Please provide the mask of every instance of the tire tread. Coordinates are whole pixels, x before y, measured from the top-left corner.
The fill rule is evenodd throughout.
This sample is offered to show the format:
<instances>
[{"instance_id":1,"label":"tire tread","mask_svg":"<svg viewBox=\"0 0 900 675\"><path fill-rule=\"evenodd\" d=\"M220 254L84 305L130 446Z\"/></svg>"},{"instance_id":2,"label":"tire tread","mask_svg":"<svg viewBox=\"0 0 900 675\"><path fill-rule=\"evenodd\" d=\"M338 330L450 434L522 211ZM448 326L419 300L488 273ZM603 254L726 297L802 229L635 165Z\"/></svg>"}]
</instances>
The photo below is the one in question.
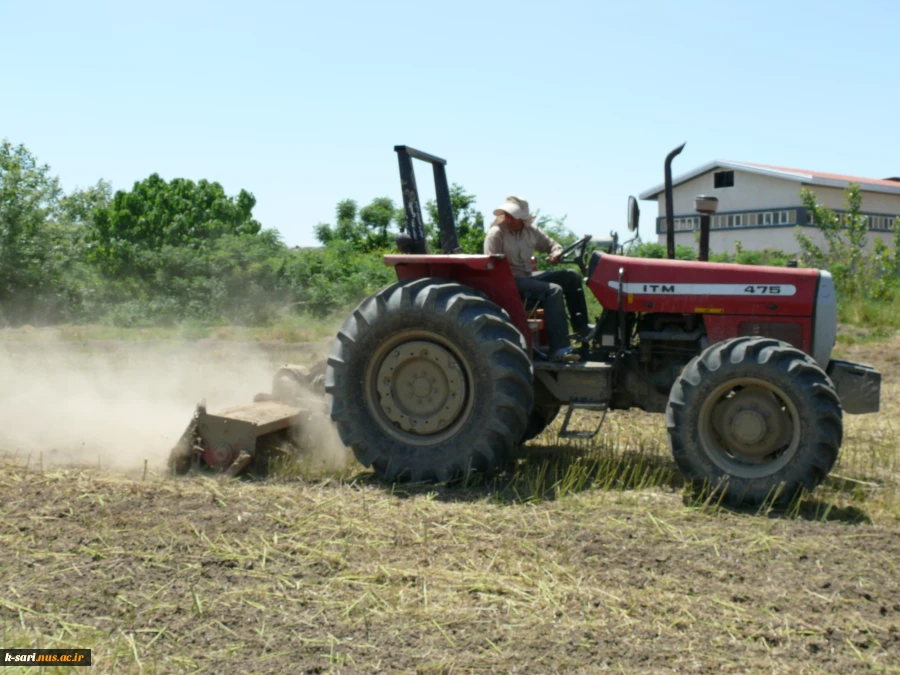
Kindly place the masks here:
<instances>
[{"instance_id":1,"label":"tire tread","mask_svg":"<svg viewBox=\"0 0 900 675\"><path fill-rule=\"evenodd\" d=\"M351 446L359 462L373 468L384 480L445 481L459 478L472 471L489 472L503 465L509 453L524 433L533 401L533 368L525 350L525 338L512 324L507 313L476 290L455 282L432 277L398 282L363 300L345 321L332 347L326 374L326 391L329 395L331 416L344 443ZM360 375L352 370L352 364L359 363L366 335L380 327L397 325L397 330L431 321L431 316L449 319L473 346L490 375L491 387L488 417L476 440L460 441L466 434L463 429L453 438L435 446L442 449L441 453L420 452L403 455L395 449L402 444L387 435L368 414L362 414L359 399L350 393L358 389Z\"/></svg>"},{"instance_id":2,"label":"tire tread","mask_svg":"<svg viewBox=\"0 0 900 675\"><path fill-rule=\"evenodd\" d=\"M732 504L757 504L769 499L774 488L783 482L784 488L777 502L789 502L801 488L811 491L827 476L837 459L843 435L842 412L838 396L831 381L810 356L790 345L768 338L741 337L723 341L711 346L689 362L671 389L666 412L666 426L671 451L686 480L705 491L715 491L727 484L723 501ZM799 449L792 462L770 476L754 479L730 476L713 464L699 445L699 437L696 428L701 407L704 387L713 386L708 382L725 382L730 369L765 366L773 377L781 377L789 395L793 395L801 418L809 416L808 433L802 433Z\"/></svg>"}]
</instances>

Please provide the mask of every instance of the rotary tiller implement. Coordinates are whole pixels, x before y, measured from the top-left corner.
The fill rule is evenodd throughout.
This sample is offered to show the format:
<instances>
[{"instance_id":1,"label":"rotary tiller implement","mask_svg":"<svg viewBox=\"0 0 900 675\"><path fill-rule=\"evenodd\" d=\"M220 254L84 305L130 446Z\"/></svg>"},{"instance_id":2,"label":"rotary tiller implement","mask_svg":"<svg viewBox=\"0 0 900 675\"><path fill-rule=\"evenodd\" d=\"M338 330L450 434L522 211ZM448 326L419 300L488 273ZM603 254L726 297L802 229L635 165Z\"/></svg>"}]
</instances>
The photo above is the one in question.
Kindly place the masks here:
<instances>
[{"instance_id":1,"label":"rotary tiller implement","mask_svg":"<svg viewBox=\"0 0 900 675\"><path fill-rule=\"evenodd\" d=\"M255 465L263 468L272 458L283 456L304 445L312 428L327 419L326 407L322 398L325 363L321 362L311 368L295 365L286 365L279 369L273 377L272 394L258 393L251 404L212 411L207 410L205 400L198 404L191 421L170 453L169 466L175 474L185 474L192 470L208 469L232 477Z\"/></svg>"}]
</instances>

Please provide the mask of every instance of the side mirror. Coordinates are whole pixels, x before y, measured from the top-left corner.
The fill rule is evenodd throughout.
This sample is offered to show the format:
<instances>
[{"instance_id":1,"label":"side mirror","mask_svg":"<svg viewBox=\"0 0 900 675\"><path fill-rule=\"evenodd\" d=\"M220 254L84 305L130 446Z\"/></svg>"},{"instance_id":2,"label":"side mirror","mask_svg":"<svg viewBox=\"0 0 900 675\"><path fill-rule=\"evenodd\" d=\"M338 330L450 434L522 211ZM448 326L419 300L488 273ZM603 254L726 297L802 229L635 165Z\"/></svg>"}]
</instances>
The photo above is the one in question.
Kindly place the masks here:
<instances>
[{"instance_id":1,"label":"side mirror","mask_svg":"<svg viewBox=\"0 0 900 675\"><path fill-rule=\"evenodd\" d=\"M630 232L636 232L638 229L640 212L637 201L634 196L629 196L628 201L628 208L627 227Z\"/></svg>"}]
</instances>

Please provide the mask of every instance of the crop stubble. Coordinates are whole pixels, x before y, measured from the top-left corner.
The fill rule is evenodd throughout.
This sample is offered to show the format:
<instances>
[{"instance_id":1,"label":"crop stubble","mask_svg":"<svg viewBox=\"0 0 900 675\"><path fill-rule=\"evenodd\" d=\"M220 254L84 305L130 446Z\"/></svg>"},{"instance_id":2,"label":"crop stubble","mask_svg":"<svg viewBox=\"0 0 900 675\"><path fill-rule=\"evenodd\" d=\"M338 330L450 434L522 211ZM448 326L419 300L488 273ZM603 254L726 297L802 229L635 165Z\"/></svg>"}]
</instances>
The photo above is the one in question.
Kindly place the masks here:
<instances>
[{"instance_id":1,"label":"crop stubble","mask_svg":"<svg viewBox=\"0 0 900 675\"><path fill-rule=\"evenodd\" d=\"M788 513L737 513L686 497L664 449L660 419L636 414L610 415L605 436L590 446L541 450L554 442L551 434L539 438L536 450L493 482L466 486L416 486L395 490L352 468L330 476L292 470L265 482L221 482L208 478L173 479L152 468L143 479L97 469L42 466L36 457L8 459L0 476L0 629L3 646L92 646L96 672L282 672L467 671L566 672L579 671L710 672L714 671L847 672L872 668L895 673L900 667L900 513L897 480L898 453L892 418L900 411L895 344L848 348L853 359L873 361L885 372L884 413L848 420L847 441L834 479Z\"/></svg>"}]
</instances>

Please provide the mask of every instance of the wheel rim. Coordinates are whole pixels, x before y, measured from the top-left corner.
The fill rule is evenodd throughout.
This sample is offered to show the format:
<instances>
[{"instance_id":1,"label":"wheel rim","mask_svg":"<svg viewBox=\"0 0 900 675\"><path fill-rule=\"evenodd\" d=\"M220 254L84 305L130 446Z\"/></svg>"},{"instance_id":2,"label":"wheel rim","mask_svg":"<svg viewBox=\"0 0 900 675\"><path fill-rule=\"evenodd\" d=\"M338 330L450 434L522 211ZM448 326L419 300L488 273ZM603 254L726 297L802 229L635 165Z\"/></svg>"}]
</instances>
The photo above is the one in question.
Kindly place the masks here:
<instances>
[{"instance_id":1,"label":"wheel rim","mask_svg":"<svg viewBox=\"0 0 900 675\"><path fill-rule=\"evenodd\" d=\"M463 426L471 413L472 403L472 377L466 362L455 348L441 336L430 332L416 331L400 334L378 349L369 362L366 373L366 393L369 405L381 427L396 439L416 445L432 445L451 437Z\"/></svg>"},{"instance_id":2,"label":"wheel rim","mask_svg":"<svg viewBox=\"0 0 900 675\"><path fill-rule=\"evenodd\" d=\"M743 478L756 478L773 474L788 464L795 455L800 444L800 419L796 407L789 397L773 383L753 378L744 378L723 384L706 398L701 408L699 423L699 440L704 452L718 467L733 476Z\"/></svg>"}]
</instances>

